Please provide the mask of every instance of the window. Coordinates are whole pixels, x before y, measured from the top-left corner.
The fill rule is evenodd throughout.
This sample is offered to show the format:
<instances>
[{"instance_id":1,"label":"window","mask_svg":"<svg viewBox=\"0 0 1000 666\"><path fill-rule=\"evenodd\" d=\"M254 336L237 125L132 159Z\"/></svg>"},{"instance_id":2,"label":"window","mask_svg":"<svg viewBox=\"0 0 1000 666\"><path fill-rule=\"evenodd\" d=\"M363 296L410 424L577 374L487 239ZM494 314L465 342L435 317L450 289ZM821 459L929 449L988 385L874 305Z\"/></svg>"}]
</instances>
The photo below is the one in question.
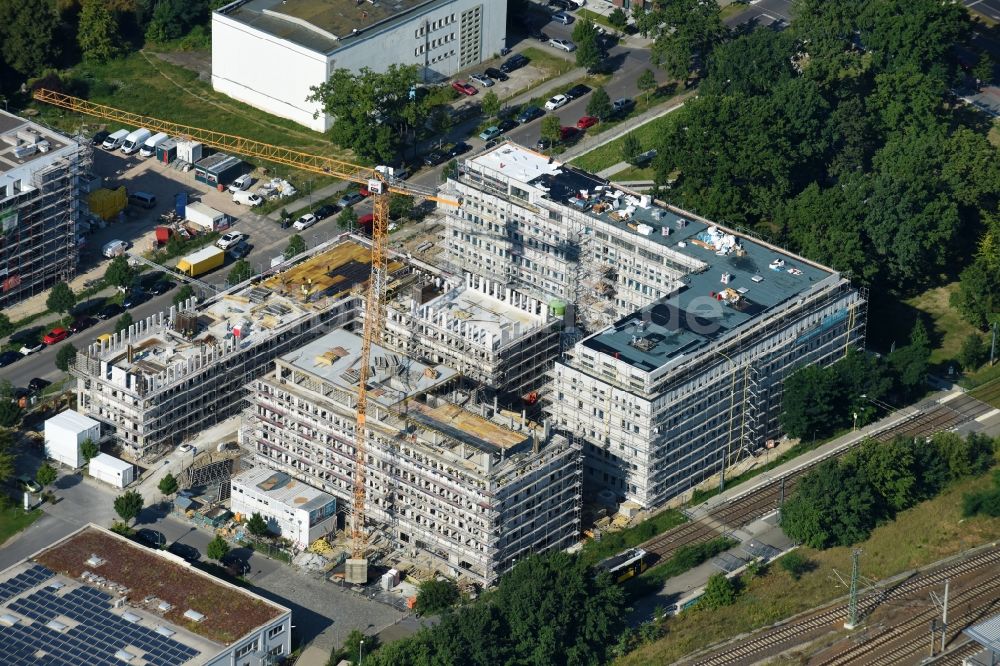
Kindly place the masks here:
<instances>
[{"instance_id":1,"label":"window","mask_svg":"<svg viewBox=\"0 0 1000 666\"><path fill-rule=\"evenodd\" d=\"M236 659L247 655L253 652L257 649L257 642L258 641L254 640L238 648L235 653Z\"/></svg>"},{"instance_id":2,"label":"window","mask_svg":"<svg viewBox=\"0 0 1000 666\"><path fill-rule=\"evenodd\" d=\"M285 629L283 624L270 628L267 632L267 638L270 639L275 637L283 633Z\"/></svg>"}]
</instances>

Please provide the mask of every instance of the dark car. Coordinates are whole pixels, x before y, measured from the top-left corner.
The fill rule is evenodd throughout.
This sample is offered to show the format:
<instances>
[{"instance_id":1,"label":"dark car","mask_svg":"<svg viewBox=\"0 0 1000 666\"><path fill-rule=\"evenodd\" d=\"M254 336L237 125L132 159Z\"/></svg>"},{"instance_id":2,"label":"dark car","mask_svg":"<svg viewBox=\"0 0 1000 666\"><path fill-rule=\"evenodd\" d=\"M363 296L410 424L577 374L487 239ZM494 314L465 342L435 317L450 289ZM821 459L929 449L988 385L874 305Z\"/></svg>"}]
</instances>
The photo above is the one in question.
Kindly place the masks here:
<instances>
[{"instance_id":1,"label":"dark car","mask_svg":"<svg viewBox=\"0 0 1000 666\"><path fill-rule=\"evenodd\" d=\"M252 250L254 246L244 240L231 247L228 251L232 257L238 260L245 259Z\"/></svg>"},{"instance_id":2,"label":"dark car","mask_svg":"<svg viewBox=\"0 0 1000 666\"><path fill-rule=\"evenodd\" d=\"M540 138L536 144L535 149L543 151L551 148L552 144L550 140L546 138Z\"/></svg>"},{"instance_id":3,"label":"dark car","mask_svg":"<svg viewBox=\"0 0 1000 666\"><path fill-rule=\"evenodd\" d=\"M23 358L22 354L16 351L8 351L0 353L0 367L4 367L9 365Z\"/></svg>"},{"instance_id":4,"label":"dark car","mask_svg":"<svg viewBox=\"0 0 1000 666\"><path fill-rule=\"evenodd\" d=\"M19 387L14 388L11 396L15 402L19 402L23 399L29 397L33 392L29 388Z\"/></svg>"},{"instance_id":5,"label":"dark car","mask_svg":"<svg viewBox=\"0 0 1000 666\"><path fill-rule=\"evenodd\" d=\"M520 114L517 117L517 121L523 124L541 117L545 114L544 110L536 106L528 106L522 110Z\"/></svg>"},{"instance_id":6,"label":"dark car","mask_svg":"<svg viewBox=\"0 0 1000 666\"><path fill-rule=\"evenodd\" d=\"M138 530L135 536L137 541L151 548L158 549L164 548L166 544L166 540L163 533L152 529L145 528Z\"/></svg>"},{"instance_id":7,"label":"dark car","mask_svg":"<svg viewBox=\"0 0 1000 666\"><path fill-rule=\"evenodd\" d=\"M340 198L336 204L342 208L345 208L353 205L363 200L364 196L357 192L350 192Z\"/></svg>"},{"instance_id":8,"label":"dark car","mask_svg":"<svg viewBox=\"0 0 1000 666\"><path fill-rule=\"evenodd\" d=\"M464 142L458 142L452 146L449 150L447 154L449 158L454 158L467 152L471 150L471 146Z\"/></svg>"},{"instance_id":9,"label":"dark car","mask_svg":"<svg viewBox=\"0 0 1000 666\"><path fill-rule=\"evenodd\" d=\"M571 3L567 0L549 0L547 4L551 7L555 7L565 11L568 11L576 8L575 5L571 5Z\"/></svg>"},{"instance_id":10,"label":"dark car","mask_svg":"<svg viewBox=\"0 0 1000 666\"><path fill-rule=\"evenodd\" d=\"M426 155L423 159L423 161L426 166L432 167L440 164L445 161L446 157L443 153L437 152L433 152Z\"/></svg>"},{"instance_id":11,"label":"dark car","mask_svg":"<svg viewBox=\"0 0 1000 666\"><path fill-rule=\"evenodd\" d=\"M102 131L104 130L98 132L93 136L92 141L92 145L96 146L100 146L111 134L107 131Z\"/></svg>"},{"instance_id":12,"label":"dark car","mask_svg":"<svg viewBox=\"0 0 1000 666\"><path fill-rule=\"evenodd\" d=\"M246 575L250 570L250 564L239 556L233 553L228 553L218 561L231 575L236 576Z\"/></svg>"},{"instance_id":13,"label":"dark car","mask_svg":"<svg viewBox=\"0 0 1000 666\"><path fill-rule=\"evenodd\" d=\"M107 320L117 316L123 313L125 309L120 305L112 302L111 304L105 305L96 315L98 319Z\"/></svg>"},{"instance_id":14,"label":"dark car","mask_svg":"<svg viewBox=\"0 0 1000 666\"><path fill-rule=\"evenodd\" d=\"M538 29L533 29L531 33L531 37L536 39L541 42L545 43L549 42L550 38L546 33Z\"/></svg>"},{"instance_id":15,"label":"dark car","mask_svg":"<svg viewBox=\"0 0 1000 666\"><path fill-rule=\"evenodd\" d=\"M174 286L174 282L167 280L161 280L152 284L148 289L150 294L157 295L161 295L171 290Z\"/></svg>"},{"instance_id":16,"label":"dark car","mask_svg":"<svg viewBox=\"0 0 1000 666\"><path fill-rule=\"evenodd\" d=\"M579 84L574 86L565 92L565 96L571 99L576 99L581 97L592 91L590 90L592 89L585 85Z\"/></svg>"},{"instance_id":17,"label":"dark car","mask_svg":"<svg viewBox=\"0 0 1000 666\"><path fill-rule=\"evenodd\" d=\"M491 67L485 70L485 74L489 77L498 81L506 81L509 79L508 75L501 70L496 68Z\"/></svg>"},{"instance_id":18,"label":"dark car","mask_svg":"<svg viewBox=\"0 0 1000 666\"><path fill-rule=\"evenodd\" d=\"M626 114L636 107L634 100L627 98L621 98L616 100L612 104L612 112L617 115L620 114Z\"/></svg>"},{"instance_id":19,"label":"dark car","mask_svg":"<svg viewBox=\"0 0 1000 666\"><path fill-rule=\"evenodd\" d=\"M509 73L528 64L529 60L526 56L518 53L513 55L501 64L500 69L502 72Z\"/></svg>"},{"instance_id":20,"label":"dark car","mask_svg":"<svg viewBox=\"0 0 1000 666\"><path fill-rule=\"evenodd\" d=\"M133 288L129 291L124 298L122 304L124 308L129 309L137 306L144 302L148 299L148 295L143 290Z\"/></svg>"},{"instance_id":21,"label":"dark car","mask_svg":"<svg viewBox=\"0 0 1000 666\"><path fill-rule=\"evenodd\" d=\"M319 220L322 220L327 218L338 212L338 208L333 204L328 204L321 206L314 211L314 213Z\"/></svg>"},{"instance_id":22,"label":"dark car","mask_svg":"<svg viewBox=\"0 0 1000 666\"><path fill-rule=\"evenodd\" d=\"M501 121L497 124L497 128L503 133L509 132L520 124L516 121L511 119L506 119Z\"/></svg>"},{"instance_id":23,"label":"dark car","mask_svg":"<svg viewBox=\"0 0 1000 666\"><path fill-rule=\"evenodd\" d=\"M176 542L173 542L167 549L167 551L182 558L183 559L188 562L194 562L200 559L201 555L197 548L189 545Z\"/></svg>"},{"instance_id":24,"label":"dark car","mask_svg":"<svg viewBox=\"0 0 1000 666\"><path fill-rule=\"evenodd\" d=\"M47 380L40 378L35 377L31 379L28 385L28 390L34 393L40 392L45 388L51 384L51 382Z\"/></svg>"}]
</instances>

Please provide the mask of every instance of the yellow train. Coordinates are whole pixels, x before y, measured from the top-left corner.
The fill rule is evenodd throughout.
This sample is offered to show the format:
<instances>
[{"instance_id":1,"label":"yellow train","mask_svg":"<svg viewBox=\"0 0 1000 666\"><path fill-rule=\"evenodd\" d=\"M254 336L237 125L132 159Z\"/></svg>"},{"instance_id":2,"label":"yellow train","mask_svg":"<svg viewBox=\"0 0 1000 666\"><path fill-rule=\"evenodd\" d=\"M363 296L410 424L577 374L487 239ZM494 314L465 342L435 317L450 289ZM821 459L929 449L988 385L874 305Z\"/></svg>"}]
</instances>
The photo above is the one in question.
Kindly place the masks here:
<instances>
[{"instance_id":1,"label":"yellow train","mask_svg":"<svg viewBox=\"0 0 1000 666\"><path fill-rule=\"evenodd\" d=\"M620 583L644 572L647 567L646 558L647 552L639 548L632 548L597 564L598 568L606 570L615 582Z\"/></svg>"}]
</instances>

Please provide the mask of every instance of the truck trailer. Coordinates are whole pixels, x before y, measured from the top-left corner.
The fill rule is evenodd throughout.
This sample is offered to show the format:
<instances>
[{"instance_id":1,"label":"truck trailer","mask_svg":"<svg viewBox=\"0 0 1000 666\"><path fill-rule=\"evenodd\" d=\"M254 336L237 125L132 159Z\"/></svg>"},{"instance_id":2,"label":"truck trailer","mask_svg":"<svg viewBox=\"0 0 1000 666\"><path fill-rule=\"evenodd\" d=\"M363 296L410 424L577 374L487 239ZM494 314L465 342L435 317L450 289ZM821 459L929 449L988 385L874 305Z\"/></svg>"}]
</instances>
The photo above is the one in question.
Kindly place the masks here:
<instances>
[{"instance_id":1,"label":"truck trailer","mask_svg":"<svg viewBox=\"0 0 1000 666\"><path fill-rule=\"evenodd\" d=\"M176 269L180 272L191 277L196 277L210 271L223 265L225 257L225 253L222 249L215 247L207 247L198 251L179 260L177 264Z\"/></svg>"},{"instance_id":2,"label":"truck trailer","mask_svg":"<svg viewBox=\"0 0 1000 666\"><path fill-rule=\"evenodd\" d=\"M185 219L201 228L206 232L216 231L226 226L226 218L225 214L218 210L199 202L190 203L185 206Z\"/></svg>"}]
</instances>

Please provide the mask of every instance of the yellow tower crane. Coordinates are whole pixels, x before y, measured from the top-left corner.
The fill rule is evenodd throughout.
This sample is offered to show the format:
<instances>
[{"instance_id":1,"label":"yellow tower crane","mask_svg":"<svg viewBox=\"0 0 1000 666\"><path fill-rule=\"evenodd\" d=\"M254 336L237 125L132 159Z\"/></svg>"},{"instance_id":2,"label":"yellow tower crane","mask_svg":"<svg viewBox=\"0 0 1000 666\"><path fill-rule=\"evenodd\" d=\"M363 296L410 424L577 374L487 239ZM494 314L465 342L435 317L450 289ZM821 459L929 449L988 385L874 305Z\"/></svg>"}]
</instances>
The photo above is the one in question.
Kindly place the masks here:
<instances>
[{"instance_id":1,"label":"yellow tower crane","mask_svg":"<svg viewBox=\"0 0 1000 666\"><path fill-rule=\"evenodd\" d=\"M366 583L367 577L365 514L367 458L367 384L370 377L371 342L381 338L383 328L388 266L387 238L388 232L388 194L393 193L422 197L445 205L458 206L461 202L436 196L436 191L389 179L375 168L362 166L331 158L272 145L251 139L207 129L189 126L122 110L46 89L38 89L33 94L34 99L78 113L194 140L208 146L297 168L365 185L374 196L370 282L366 297L366 309L363 327L355 438L354 494L351 519L352 558L347 561L345 580L350 583Z\"/></svg>"}]
</instances>

